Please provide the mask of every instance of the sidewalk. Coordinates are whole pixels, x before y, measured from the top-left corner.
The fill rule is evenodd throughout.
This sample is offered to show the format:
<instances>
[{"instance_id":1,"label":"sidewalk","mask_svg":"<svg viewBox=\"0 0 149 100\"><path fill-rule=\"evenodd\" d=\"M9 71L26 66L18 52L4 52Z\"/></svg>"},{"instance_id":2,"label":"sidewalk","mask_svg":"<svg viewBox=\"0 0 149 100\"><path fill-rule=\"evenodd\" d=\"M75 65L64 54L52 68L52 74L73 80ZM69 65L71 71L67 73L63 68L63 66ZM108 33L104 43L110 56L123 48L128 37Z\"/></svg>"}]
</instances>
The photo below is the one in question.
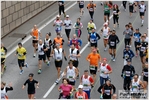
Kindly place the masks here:
<instances>
[{"instance_id":1,"label":"sidewalk","mask_svg":"<svg viewBox=\"0 0 149 100\"><path fill-rule=\"evenodd\" d=\"M44 25L44 23L51 19L58 14L58 5L59 4L55 3L48 8L42 12L40 13L39 14L28 21L13 31L5 37L1 39L1 42L3 42L5 46L8 50L8 52L15 46L19 43L17 42L21 42L26 36L27 38L27 35L30 35L31 30L36 23L37 27L42 27L40 26ZM66 8L71 5L70 1L66 1L65 4L65 8Z\"/></svg>"}]
</instances>

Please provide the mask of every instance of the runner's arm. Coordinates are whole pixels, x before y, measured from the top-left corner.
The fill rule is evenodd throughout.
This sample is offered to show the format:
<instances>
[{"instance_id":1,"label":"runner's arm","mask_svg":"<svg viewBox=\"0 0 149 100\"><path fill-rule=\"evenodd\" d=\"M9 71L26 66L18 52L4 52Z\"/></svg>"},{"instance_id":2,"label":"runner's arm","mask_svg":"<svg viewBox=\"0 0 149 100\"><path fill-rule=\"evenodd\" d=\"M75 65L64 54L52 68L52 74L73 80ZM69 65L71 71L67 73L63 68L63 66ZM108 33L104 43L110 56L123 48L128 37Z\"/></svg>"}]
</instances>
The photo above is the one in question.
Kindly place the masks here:
<instances>
[{"instance_id":1,"label":"runner's arm","mask_svg":"<svg viewBox=\"0 0 149 100\"><path fill-rule=\"evenodd\" d=\"M123 74L125 70L125 65L124 65L122 70L121 77L123 77Z\"/></svg>"},{"instance_id":2,"label":"runner's arm","mask_svg":"<svg viewBox=\"0 0 149 100\"><path fill-rule=\"evenodd\" d=\"M81 76L80 80L80 84L83 85L82 82L82 80L83 76Z\"/></svg>"},{"instance_id":3,"label":"runner's arm","mask_svg":"<svg viewBox=\"0 0 149 100\"><path fill-rule=\"evenodd\" d=\"M81 56L79 50L77 50L77 54L76 57L80 57Z\"/></svg>"},{"instance_id":4,"label":"runner's arm","mask_svg":"<svg viewBox=\"0 0 149 100\"><path fill-rule=\"evenodd\" d=\"M76 28L76 23L74 23L73 28Z\"/></svg>"},{"instance_id":5,"label":"runner's arm","mask_svg":"<svg viewBox=\"0 0 149 100\"><path fill-rule=\"evenodd\" d=\"M79 73L77 69L75 67L75 79L76 79Z\"/></svg>"},{"instance_id":6,"label":"runner's arm","mask_svg":"<svg viewBox=\"0 0 149 100\"><path fill-rule=\"evenodd\" d=\"M78 38L79 46L82 46L82 41L79 39Z\"/></svg>"},{"instance_id":7,"label":"runner's arm","mask_svg":"<svg viewBox=\"0 0 149 100\"><path fill-rule=\"evenodd\" d=\"M12 85L11 87L6 87L6 93L8 91L12 91L13 89Z\"/></svg>"},{"instance_id":8,"label":"runner's arm","mask_svg":"<svg viewBox=\"0 0 149 100\"><path fill-rule=\"evenodd\" d=\"M116 88L112 83L113 90L113 94L115 94L116 90Z\"/></svg>"},{"instance_id":9,"label":"runner's arm","mask_svg":"<svg viewBox=\"0 0 149 100\"><path fill-rule=\"evenodd\" d=\"M145 87L142 81L140 79L139 83L141 87L140 89L145 89Z\"/></svg>"},{"instance_id":10,"label":"runner's arm","mask_svg":"<svg viewBox=\"0 0 149 100\"><path fill-rule=\"evenodd\" d=\"M112 69L108 64L107 66L107 69L110 71L106 73L108 74L111 74L112 73Z\"/></svg>"},{"instance_id":11,"label":"runner's arm","mask_svg":"<svg viewBox=\"0 0 149 100\"><path fill-rule=\"evenodd\" d=\"M120 42L119 37L118 39L118 35L117 37L116 41L117 39L117 44Z\"/></svg>"},{"instance_id":12,"label":"runner's arm","mask_svg":"<svg viewBox=\"0 0 149 100\"><path fill-rule=\"evenodd\" d=\"M23 90L28 82L28 80L25 80L27 81L23 84L22 88Z\"/></svg>"},{"instance_id":13,"label":"runner's arm","mask_svg":"<svg viewBox=\"0 0 149 100\"><path fill-rule=\"evenodd\" d=\"M96 34L97 38L98 41L100 38L99 34Z\"/></svg>"},{"instance_id":14,"label":"runner's arm","mask_svg":"<svg viewBox=\"0 0 149 100\"><path fill-rule=\"evenodd\" d=\"M135 73L135 69L133 65L132 68L133 76L131 77L133 77Z\"/></svg>"},{"instance_id":15,"label":"runner's arm","mask_svg":"<svg viewBox=\"0 0 149 100\"><path fill-rule=\"evenodd\" d=\"M135 55L133 51L131 49L131 57L132 59Z\"/></svg>"},{"instance_id":16,"label":"runner's arm","mask_svg":"<svg viewBox=\"0 0 149 100\"><path fill-rule=\"evenodd\" d=\"M86 59L89 63L90 61L90 54L89 54Z\"/></svg>"},{"instance_id":17,"label":"runner's arm","mask_svg":"<svg viewBox=\"0 0 149 100\"><path fill-rule=\"evenodd\" d=\"M67 66L64 71L63 78L66 74L67 72Z\"/></svg>"}]
</instances>

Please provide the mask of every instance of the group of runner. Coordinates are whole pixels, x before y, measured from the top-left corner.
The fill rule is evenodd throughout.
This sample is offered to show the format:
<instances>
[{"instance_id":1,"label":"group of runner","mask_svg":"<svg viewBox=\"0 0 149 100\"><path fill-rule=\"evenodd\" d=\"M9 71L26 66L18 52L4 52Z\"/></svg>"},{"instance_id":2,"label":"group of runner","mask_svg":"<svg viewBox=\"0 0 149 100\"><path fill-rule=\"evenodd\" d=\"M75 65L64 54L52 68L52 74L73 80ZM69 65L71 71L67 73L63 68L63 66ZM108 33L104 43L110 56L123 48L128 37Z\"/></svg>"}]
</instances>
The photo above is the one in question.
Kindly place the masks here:
<instances>
[{"instance_id":1,"label":"group of runner","mask_svg":"<svg viewBox=\"0 0 149 100\"><path fill-rule=\"evenodd\" d=\"M98 49L98 40L103 38L104 48L104 52L109 48L109 55L111 56L111 60L115 62L117 44L120 42L117 34L116 36L116 23L118 27L120 22L118 22L120 11L118 5L110 1L106 1L102 4L104 8L104 25L99 35L96 31L96 27L93 16L96 8L96 4L91 0L87 6L91 18L87 25L88 35L87 37L89 46L91 46L91 52L87 55L86 59L89 63L89 70L84 70L84 74L80 77L79 66L79 57L81 57L80 51L82 44L81 36L83 25L81 22L81 18L84 12L84 1L78 1L79 6L80 10L80 18L77 19L73 26L71 21L69 17L64 11L64 2L59 1L59 11L60 9L59 15L57 15L52 27L55 27L56 36L52 42L51 36L51 32L47 33L44 40L41 40L42 34L35 24L31 31L31 35L33 39L32 43L34 48L33 55L34 59L38 53L38 74L42 74L42 61L48 65L46 66L50 66L51 60L53 57L57 73L57 79L55 83L58 84L60 80L61 74L63 78L64 77L61 84L58 89L60 93L58 98L73 99L71 98L82 99L91 99L90 93L92 88L93 88L96 81L96 76L97 72L100 72L100 86L97 91L100 93L100 98L105 99L117 98L116 92L116 88L111 82L110 75L112 72L112 68L107 62L107 58L102 58ZM133 24L129 23L125 26L126 28L123 33L125 36L124 40L125 46L123 53L124 65L121 76L124 80L123 88L130 91L139 93L138 91L141 89L147 90L148 78L148 38L147 33L141 34L138 28L134 30L132 25ZM18 43L18 47L15 55L18 56L18 63L20 70L20 74L23 74L23 68L24 66L28 68L29 66L25 61L27 53L27 50L23 47L22 43ZM28 83L28 98L33 100L35 92L35 83L38 89L39 82L33 79L34 74L30 72L29 78L24 84L22 88L23 90ZM142 62L142 68L143 82L139 79L139 75L135 73L135 69L131 63L134 56L138 56L140 53L141 64ZM130 2L129 1L129 6L130 14L132 9L130 6L131 3L135 8L136 6L140 9L141 27L144 21L144 16L146 8L143 0L138 4ZM1 45L1 76L3 73L5 68L5 61L7 50L3 43ZM63 46L66 40L64 40L61 33L63 27L65 27L65 32L68 40L69 52L67 56ZM1 90L3 94L0 98L7 98L6 94L8 90L14 90L10 84L10 88L6 87L3 81L1 84ZM65 69L63 75L61 69L63 61L63 57L66 62L69 58L68 65ZM108 25L110 24L110 13L112 9L113 15L113 21L114 25L112 30ZM130 49L133 41L135 46L136 54ZM64 13L65 20L63 21L60 19L61 11ZM70 36L72 26L75 30L72 39ZM80 81L80 85L76 89L75 84L78 78ZM123 1L124 10L126 10L126 1ZM133 11L134 13L137 8Z\"/></svg>"}]
</instances>

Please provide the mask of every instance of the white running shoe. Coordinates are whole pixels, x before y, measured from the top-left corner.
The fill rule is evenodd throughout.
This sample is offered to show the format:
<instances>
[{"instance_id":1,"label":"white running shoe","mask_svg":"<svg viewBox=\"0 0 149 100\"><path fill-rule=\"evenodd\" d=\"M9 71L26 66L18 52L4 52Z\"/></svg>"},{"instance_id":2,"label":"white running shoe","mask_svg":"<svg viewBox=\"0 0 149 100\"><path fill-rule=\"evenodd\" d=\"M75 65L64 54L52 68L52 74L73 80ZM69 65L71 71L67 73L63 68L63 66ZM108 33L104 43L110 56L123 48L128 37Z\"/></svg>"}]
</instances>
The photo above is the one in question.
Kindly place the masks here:
<instances>
[{"instance_id":1,"label":"white running shoe","mask_svg":"<svg viewBox=\"0 0 149 100\"><path fill-rule=\"evenodd\" d=\"M113 60L115 63L115 58Z\"/></svg>"}]
</instances>

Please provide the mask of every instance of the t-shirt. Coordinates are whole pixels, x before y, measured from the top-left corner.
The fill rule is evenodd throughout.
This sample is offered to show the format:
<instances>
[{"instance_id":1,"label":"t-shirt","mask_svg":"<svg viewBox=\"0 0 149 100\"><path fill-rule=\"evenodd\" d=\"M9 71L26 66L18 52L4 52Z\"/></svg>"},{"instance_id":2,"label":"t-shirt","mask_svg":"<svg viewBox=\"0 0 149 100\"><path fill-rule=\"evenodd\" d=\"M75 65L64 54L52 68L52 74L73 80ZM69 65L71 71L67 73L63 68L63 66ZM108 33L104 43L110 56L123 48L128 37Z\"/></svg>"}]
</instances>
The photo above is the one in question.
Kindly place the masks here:
<instances>
[{"instance_id":1,"label":"t-shirt","mask_svg":"<svg viewBox=\"0 0 149 100\"><path fill-rule=\"evenodd\" d=\"M109 45L112 46L116 46L117 43L119 43L119 39L117 35L110 35L109 38Z\"/></svg>"},{"instance_id":2,"label":"t-shirt","mask_svg":"<svg viewBox=\"0 0 149 100\"><path fill-rule=\"evenodd\" d=\"M94 9L96 6L96 4L90 4L90 2L87 6L87 9L89 9L89 11L94 11Z\"/></svg>"},{"instance_id":3,"label":"t-shirt","mask_svg":"<svg viewBox=\"0 0 149 100\"><path fill-rule=\"evenodd\" d=\"M134 33L134 38L135 42L140 42L141 33L140 32L138 33Z\"/></svg>"},{"instance_id":4,"label":"t-shirt","mask_svg":"<svg viewBox=\"0 0 149 100\"><path fill-rule=\"evenodd\" d=\"M61 83L60 88L63 92L62 92L64 96L68 96L70 93L72 89L72 86L70 85L66 85L62 84Z\"/></svg>"},{"instance_id":5,"label":"t-shirt","mask_svg":"<svg viewBox=\"0 0 149 100\"><path fill-rule=\"evenodd\" d=\"M84 97L85 95L85 99L88 99L88 97L87 93L83 91L83 93L82 94L78 92L75 93L75 98L78 99L83 99ZM79 98L79 97L83 97L83 98Z\"/></svg>"},{"instance_id":6,"label":"t-shirt","mask_svg":"<svg viewBox=\"0 0 149 100\"><path fill-rule=\"evenodd\" d=\"M16 51L18 55L18 59L22 59L20 60L26 59L26 54L25 56L26 52L26 49L23 47L19 48L18 47Z\"/></svg>"},{"instance_id":7,"label":"t-shirt","mask_svg":"<svg viewBox=\"0 0 149 100\"><path fill-rule=\"evenodd\" d=\"M35 91L35 84L37 84L39 82L33 79L31 82L29 79L25 81L27 82L24 83L24 85L28 84L28 91Z\"/></svg>"},{"instance_id":8,"label":"t-shirt","mask_svg":"<svg viewBox=\"0 0 149 100\"><path fill-rule=\"evenodd\" d=\"M93 65L97 67L100 59L100 55L99 54L95 54L91 53L86 57L88 58L85 58L90 60L90 65Z\"/></svg>"},{"instance_id":9,"label":"t-shirt","mask_svg":"<svg viewBox=\"0 0 149 100\"><path fill-rule=\"evenodd\" d=\"M118 12L119 14L119 9L113 9L113 17L119 17Z\"/></svg>"},{"instance_id":10,"label":"t-shirt","mask_svg":"<svg viewBox=\"0 0 149 100\"><path fill-rule=\"evenodd\" d=\"M104 5L104 13L110 13L110 5Z\"/></svg>"}]
</instances>

